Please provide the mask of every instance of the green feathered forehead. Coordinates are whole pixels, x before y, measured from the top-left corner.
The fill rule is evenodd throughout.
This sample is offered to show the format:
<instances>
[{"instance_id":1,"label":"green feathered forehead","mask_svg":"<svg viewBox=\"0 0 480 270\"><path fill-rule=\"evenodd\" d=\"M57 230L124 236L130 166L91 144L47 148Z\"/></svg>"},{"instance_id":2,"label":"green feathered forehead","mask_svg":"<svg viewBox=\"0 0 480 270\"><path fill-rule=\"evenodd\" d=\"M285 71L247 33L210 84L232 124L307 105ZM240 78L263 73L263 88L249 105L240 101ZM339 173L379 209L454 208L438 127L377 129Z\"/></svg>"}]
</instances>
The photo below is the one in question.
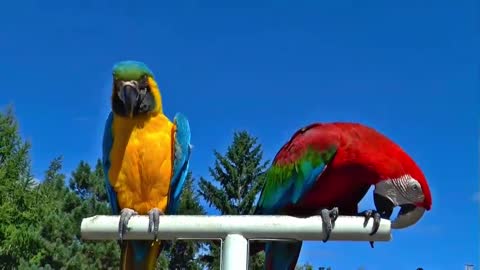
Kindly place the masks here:
<instances>
[{"instance_id":1,"label":"green feathered forehead","mask_svg":"<svg viewBox=\"0 0 480 270\"><path fill-rule=\"evenodd\" d=\"M144 63L137 61L123 61L114 65L113 70L113 75L116 79L125 80L137 80L141 79L142 76L147 75L151 77L153 77L153 73L151 71Z\"/></svg>"}]
</instances>

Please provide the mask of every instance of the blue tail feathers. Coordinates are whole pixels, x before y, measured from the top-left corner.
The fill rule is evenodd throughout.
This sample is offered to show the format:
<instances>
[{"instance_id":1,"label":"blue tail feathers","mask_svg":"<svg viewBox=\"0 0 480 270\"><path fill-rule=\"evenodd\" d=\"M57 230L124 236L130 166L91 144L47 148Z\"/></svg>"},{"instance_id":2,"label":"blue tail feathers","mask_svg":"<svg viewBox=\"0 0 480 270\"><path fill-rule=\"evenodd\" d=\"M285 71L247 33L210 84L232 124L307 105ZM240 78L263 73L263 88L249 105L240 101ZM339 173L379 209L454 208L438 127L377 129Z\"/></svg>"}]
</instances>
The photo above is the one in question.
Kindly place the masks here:
<instances>
[{"instance_id":1,"label":"blue tail feathers","mask_svg":"<svg viewBox=\"0 0 480 270\"><path fill-rule=\"evenodd\" d=\"M270 242L265 245L265 270L294 270L296 266L298 260L302 245L302 241L273 241L275 242Z\"/></svg>"}]
</instances>

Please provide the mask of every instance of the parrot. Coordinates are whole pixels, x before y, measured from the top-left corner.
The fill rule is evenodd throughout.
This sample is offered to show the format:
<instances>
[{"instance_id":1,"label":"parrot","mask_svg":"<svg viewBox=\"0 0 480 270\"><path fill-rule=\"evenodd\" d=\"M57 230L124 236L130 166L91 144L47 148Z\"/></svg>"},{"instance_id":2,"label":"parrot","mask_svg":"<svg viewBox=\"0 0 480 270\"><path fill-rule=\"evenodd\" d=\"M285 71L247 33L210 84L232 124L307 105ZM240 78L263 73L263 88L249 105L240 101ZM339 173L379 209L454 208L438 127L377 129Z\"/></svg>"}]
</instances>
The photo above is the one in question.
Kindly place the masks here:
<instances>
[{"instance_id":1,"label":"parrot","mask_svg":"<svg viewBox=\"0 0 480 270\"><path fill-rule=\"evenodd\" d=\"M321 216L325 231L324 243L328 241L336 219L340 215L361 216L365 218L365 227L371 217L373 220L372 236L377 232L381 218L390 219L394 208L398 206L401 210L391 224L392 229L400 229L408 227L419 221L425 212L431 209L432 201L430 189L424 174L412 158L397 144L373 128L359 123L347 122L317 122L297 130L287 143L283 145L274 158L271 165L264 174L265 180L253 215L288 215L298 217ZM303 242L295 240L286 241L268 241L251 246L250 255L265 250L265 270L294 270ZM374 204L376 209L358 212L358 204L374 184Z\"/></svg>"},{"instance_id":2,"label":"parrot","mask_svg":"<svg viewBox=\"0 0 480 270\"><path fill-rule=\"evenodd\" d=\"M172 122L163 112L161 93L152 72L145 63L131 60L117 62L113 67L113 80L111 98L111 110L108 115L104 129L102 151L102 163L108 200L113 215L120 215L118 230L121 253L120 269L155 269L157 259L162 249L162 245L158 239L158 229L161 215L176 215L189 166L192 145L190 145L191 135L188 119L181 113L176 114ZM153 240L123 240L130 218L135 215L148 215L149 219L148 231L154 234Z\"/></svg>"}]
</instances>

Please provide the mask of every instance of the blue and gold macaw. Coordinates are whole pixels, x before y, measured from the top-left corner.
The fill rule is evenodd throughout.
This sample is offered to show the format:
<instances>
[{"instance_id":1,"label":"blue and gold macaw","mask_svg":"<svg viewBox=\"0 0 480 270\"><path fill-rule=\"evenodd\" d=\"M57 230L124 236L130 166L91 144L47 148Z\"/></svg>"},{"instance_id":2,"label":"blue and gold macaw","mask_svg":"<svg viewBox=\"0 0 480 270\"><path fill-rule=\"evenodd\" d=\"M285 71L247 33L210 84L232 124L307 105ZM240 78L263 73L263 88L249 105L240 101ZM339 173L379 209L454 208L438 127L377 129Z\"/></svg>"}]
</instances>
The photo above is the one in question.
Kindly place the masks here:
<instances>
[{"instance_id":1,"label":"blue and gold macaw","mask_svg":"<svg viewBox=\"0 0 480 270\"><path fill-rule=\"evenodd\" d=\"M173 123L163 114L161 95L158 87L149 68L144 63L133 61L124 61L116 64L113 69L113 90L111 98L112 109L106 121L103 140L103 166L105 174L106 189L113 215L120 215L119 227L121 254L121 269L155 269L156 262L162 248L161 243L157 239L160 215L167 214L171 215L176 213L188 169L191 150L189 121L181 114L176 114ZM149 216L149 231L155 234L155 240L139 241L123 241L129 219L136 214Z\"/></svg>"}]
</instances>

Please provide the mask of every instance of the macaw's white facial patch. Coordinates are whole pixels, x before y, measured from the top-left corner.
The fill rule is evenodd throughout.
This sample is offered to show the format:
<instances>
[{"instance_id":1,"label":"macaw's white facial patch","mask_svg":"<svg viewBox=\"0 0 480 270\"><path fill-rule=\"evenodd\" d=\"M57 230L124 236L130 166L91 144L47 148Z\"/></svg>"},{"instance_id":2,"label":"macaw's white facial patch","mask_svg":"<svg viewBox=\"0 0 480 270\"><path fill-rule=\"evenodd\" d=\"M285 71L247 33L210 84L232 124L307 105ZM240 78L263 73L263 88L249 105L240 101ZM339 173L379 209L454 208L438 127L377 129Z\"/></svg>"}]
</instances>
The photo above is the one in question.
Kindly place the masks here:
<instances>
[{"instance_id":1,"label":"macaw's white facial patch","mask_svg":"<svg viewBox=\"0 0 480 270\"><path fill-rule=\"evenodd\" d=\"M392 213L394 207L400 206L401 208L396 218L391 222L391 227L395 229L399 229L408 227L418 222L422 217L425 212L424 208L417 205L423 202L425 198L420 184L417 180L408 175L405 175L399 178L385 180L376 184L374 192L378 197L382 197L386 200L390 201L392 203L383 203L381 207L389 209L382 209L383 212L388 213Z\"/></svg>"},{"instance_id":2,"label":"macaw's white facial patch","mask_svg":"<svg viewBox=\"0 0 480 270\"><path fill-rule=\"evenodd\" d=\"M415 204L422 203L425 198L420 184L417 180L408 175L405 175L399 178L385 180L376 184L374 192L390 199L395 206L398 206L406 204Z\"/></svg>"}]
</instances>

